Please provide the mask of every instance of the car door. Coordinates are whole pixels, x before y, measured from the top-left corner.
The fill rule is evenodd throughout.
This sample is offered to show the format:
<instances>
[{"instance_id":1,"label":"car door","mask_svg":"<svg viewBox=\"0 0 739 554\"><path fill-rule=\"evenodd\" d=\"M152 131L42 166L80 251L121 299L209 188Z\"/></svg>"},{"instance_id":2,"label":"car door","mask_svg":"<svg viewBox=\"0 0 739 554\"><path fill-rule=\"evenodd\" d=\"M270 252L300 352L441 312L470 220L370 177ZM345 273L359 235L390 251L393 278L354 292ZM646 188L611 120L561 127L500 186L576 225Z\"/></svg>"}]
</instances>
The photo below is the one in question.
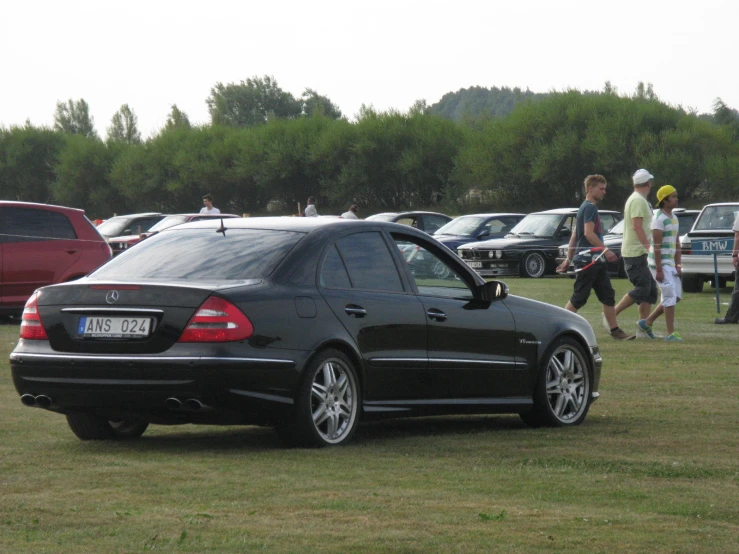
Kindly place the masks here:
<instances>
[{"instance_id":1,"label":"car door","mask_svg":"<svg viewBox=\"0 0 739 554\"><path fill-rule=\"evenodd\" d=\"M363 359L365 370L364 388L366 400L405 399L416 398L421 382L426 376L427 359L426 344L426 319L421 302L402 278L388 244L380 231L363 231L348 234L338 239L324 254L319 277L319 290L334 313L354 339Z\"/></svg>"},{"instance_id":2,"label":"car door","mask_svg":"<svg viewBox=\"0 0 739 554\"><path fill-rule=\"evenodd\" d=\"M33 291L39 287L59 282L60 277L81 255L80 245L72 224L64 214L43 209L12 207L2 207L0 211L0 221L2 221L3 258L2 271L2 304L23 304Z\"/></svg>"},{"instance_id":3,"label":"car door","mask_svg":"<svg viewBox=\"0 0 739 554\"><path fill-rule=\"evenodd\" d=\"M499 399L503 397L514 397L523 394L525 363L516 359L516 329L513 315L502 300L492 302L476 299L472 288L475 284L453 258L431 243L410 235L392 233L400 252L407 252L406 263L426 315L428 327L428 385L422 391L427 398L448 399ZM447 267L446 273L437 270L439 263Z\"/></svg>"}]
</instances>

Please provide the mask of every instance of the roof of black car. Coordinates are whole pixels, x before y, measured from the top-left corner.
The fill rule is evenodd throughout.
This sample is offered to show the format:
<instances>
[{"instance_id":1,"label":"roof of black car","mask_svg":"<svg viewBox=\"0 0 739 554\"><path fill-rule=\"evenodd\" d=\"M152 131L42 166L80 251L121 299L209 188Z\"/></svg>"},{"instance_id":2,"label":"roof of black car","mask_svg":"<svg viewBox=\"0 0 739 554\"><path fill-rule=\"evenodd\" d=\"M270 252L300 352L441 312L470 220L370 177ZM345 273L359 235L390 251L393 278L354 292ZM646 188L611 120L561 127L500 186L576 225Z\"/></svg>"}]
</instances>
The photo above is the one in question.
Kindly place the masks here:
<instances>
[{"instance_id":1,"label":"roof of black car","mask_svg":"<svg viewBox=\"0 0 739 554\"><path fill-rule=\"evenodd\" d=\"M579 208L558 208L542 211L532 213L536 214L556 214L563 215L568 214L577 213ZM611 210L598 209L600 213L613 214L619 214L622 212Z\"/></svg>"},{"instance_id":2,"label":"roof of black car","mask_svg":"<svg viewBox=\"0 0 739 554\"><path fill-rule=\"evenodd\" d=\"M370 221L336 218L305 217L284 216L280 217L259 217L237 218L224 218L223 222L226 229L262 229L307 232L317 228L333 225L397 225L392 223L379 221ZM176 229L211 228L219 228L221 220L216 217L191 222L176 226Z\"/></svg>"}]
</instances>

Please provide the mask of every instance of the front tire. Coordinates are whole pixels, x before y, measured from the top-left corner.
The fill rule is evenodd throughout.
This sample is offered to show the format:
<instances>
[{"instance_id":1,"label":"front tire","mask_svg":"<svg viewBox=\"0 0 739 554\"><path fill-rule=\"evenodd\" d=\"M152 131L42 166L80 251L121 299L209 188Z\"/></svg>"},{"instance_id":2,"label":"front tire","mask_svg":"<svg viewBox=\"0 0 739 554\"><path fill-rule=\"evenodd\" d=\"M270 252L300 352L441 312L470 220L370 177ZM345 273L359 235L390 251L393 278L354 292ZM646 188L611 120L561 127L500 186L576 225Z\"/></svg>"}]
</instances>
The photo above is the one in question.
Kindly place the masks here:
<instances>
[{"instance_id":1,"label":"front tire","mask_svg":"<svg viewBox=\"0 0 739 554\"><path fill-rule=\"evenodd\" d=\"M345 354L337 350L331 349L322 352L313 360L305 370L299 389L292 420L284 423L277 430L282 440L290 446L317 447L334 446L346 444L352 437L358 424L360 409L360 388L356 371L352 363Z\"/></svg>"},{"instance_id":2,"label":"front tire","mask_svg":"<svg viewBox=\"0 0 739 554\"><path fill-rule=\"evenodd\" d=\"M526 255L522 260L520 264L520 274L522 277L537 278L543 277L546 273L547 265L545 257L540 252L533 252Z\"/></svg>"},{"instance_id":3,"label":"front tire","mask_svg":"<svg viewBox=\"0 0 739 554\"><path fill-rule=\"evenodd\" d=\"M585 418L589 409L591 397L591 377L586 355L581 345L572 338L561 338L552 345L539 374L533 395L534 405L532 411L520 415L527 424L535 427L542 426L561 427L579 425Z\"/></svg>"}]
</instances>

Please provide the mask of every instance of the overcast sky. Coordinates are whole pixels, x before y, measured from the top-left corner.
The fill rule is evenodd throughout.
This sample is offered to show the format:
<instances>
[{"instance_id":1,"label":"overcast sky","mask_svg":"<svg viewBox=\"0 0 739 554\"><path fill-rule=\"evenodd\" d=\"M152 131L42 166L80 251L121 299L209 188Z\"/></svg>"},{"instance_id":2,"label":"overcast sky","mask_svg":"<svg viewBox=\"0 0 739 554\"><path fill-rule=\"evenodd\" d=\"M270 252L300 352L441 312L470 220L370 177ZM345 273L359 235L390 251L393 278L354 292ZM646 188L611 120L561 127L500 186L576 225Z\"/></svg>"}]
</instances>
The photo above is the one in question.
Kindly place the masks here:
<instances>
[{"instance_id":1,"label":"overcast sky","mask_svg":"<svg viewBox=\"0 0 739 554\"><path fill-rule=\"evenodd\" d=\"M718 96L731 107L739 109L738 32L739 0L666 1L522 0L389 1L355 2L344 0L281 1L99 0L5 1L0 9L0 126L23 125L27 119L34 125L52 125L56 102L84 98L89 105L99 134L104 137L113 114L126 102L136 114L142 134L147 138L162 128L174 103L196 124L210 122L205 101L215 83L236 83L254 76L273 75L280 87L298 97L307 86L328 97L352 120L363 103L382 111L393 108L405 111L419 98L432 105L446 93L473 86L521 87L538 93L569 88L600 90L608 80L623 94L633 94L638 82L652 83L656 94L665 102L707 113Z\"/></svg>"}]
</instances>

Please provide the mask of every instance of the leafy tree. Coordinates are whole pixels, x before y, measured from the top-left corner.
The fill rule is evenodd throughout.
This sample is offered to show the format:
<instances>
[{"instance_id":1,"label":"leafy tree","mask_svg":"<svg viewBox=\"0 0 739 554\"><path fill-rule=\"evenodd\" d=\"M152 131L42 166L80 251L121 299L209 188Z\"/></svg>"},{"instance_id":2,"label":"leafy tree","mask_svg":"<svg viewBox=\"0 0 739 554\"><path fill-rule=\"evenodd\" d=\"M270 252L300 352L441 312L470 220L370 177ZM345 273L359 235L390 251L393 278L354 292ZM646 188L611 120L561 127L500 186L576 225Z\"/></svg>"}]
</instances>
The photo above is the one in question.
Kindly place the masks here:
<instances>
[{"instance_id":1,"label":"leafy tree","mask_svg":"<svg viewBox=\"0 0 739 554\"><path fill-rule=\"evenodd\" d=\"M137 117L127 104L123 104L119 110L113 115L110 128L108 130L108 141L120 142L128 144L141 144L141 135L137 126Z\"/></svg>"},{"instance_id":2,"label":"leafy tree","mask_svg":"<svg viewBox=\"0 0 739 554\"><path fill-rule=\"evenodd\" d=\"M341 119L342 113L338 106L336 105L327 97L320 95L315 91L307 87L302 96L302 111L303 115L310 116L316 114L322 115L334 119Z\"/></svg>"},{"instance_id":3,"label":"leafy tree","mask_svg":"<svg viewBox=\"0 0 739 554\"><path fill-rule=\"evenodd\" d=\"M54 180L56 159L64 147L64 139L62 135L48 128L35 128L28 123L23 127L0 128L0 189L3 199L47 203L51 198L51 184Z\"/></svg>"},{"instance_id":4,"label":"leafy tree","mask_svg":"<svg viewBox=\"0 0 739 554\"><path fill-rule=\"evenodd\" d=\"M113 212L125 213L124 206L121 202L116 190L110 185L109 174L115 151L110 149L103 142L75 134L64 136L65 144L55 168L56 178L51 186L54 203L85 209L92 217L111 217Z\"/></svg>"},{"instance_id":5,"label":"leafy tree","mask_svg":"<svg viewBox=\"0 0 739 554\"><path fill-rule=\"evenodd\" d=\"M94 128L94 119L89 113L89 106L83 98L75 102L69 98L68 103L57 102L54 118L54 126L55 130L65 133L70 134L80 135L87 138L97 138L98 136Z\"/></svg>"},{"instance_id":6,"label":"leafy tree","mask_svg":"<svg viewBox=\"0 0 739 554\"><path fill-rule=\"evenodd\" d=\"M173 104L165 125L165 130L182 129L190 129L191 125L187 114L179 109L176 104Z\"/></svg>"},{"instance_id":7,"label":"leafy tree","mask_svg":"<svg viewBox=\"0 0 739 554\"><path fill-rule=\"evenodd\" d=\"M298 118L302 111L301 102L279 87L273 76L266 76L260 78L256 76L239 83L225 85L218 83L211 90L210 95L206 101L213 125L224 125L234 127L251 127L264 124L271 118L284 119Z\"/></svg>"}]
</instances>

